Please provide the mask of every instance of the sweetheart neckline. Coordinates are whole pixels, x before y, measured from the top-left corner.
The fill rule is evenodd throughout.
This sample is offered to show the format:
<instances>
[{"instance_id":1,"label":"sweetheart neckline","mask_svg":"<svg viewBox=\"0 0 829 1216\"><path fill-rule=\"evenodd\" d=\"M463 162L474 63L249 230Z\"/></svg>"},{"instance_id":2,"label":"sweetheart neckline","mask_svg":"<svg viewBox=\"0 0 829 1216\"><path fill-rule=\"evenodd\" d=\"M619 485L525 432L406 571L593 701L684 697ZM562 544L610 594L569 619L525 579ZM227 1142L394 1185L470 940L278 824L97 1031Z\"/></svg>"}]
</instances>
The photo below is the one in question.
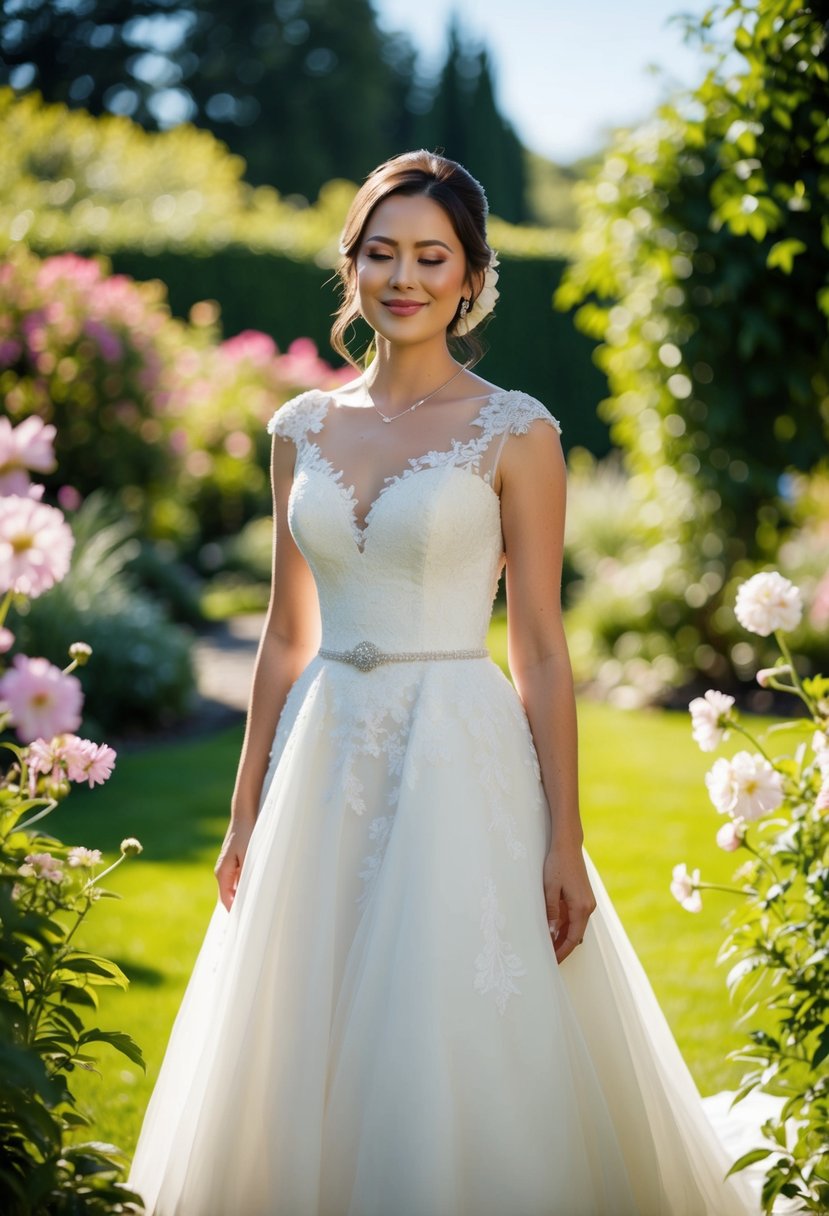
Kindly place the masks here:
<instances>
[{"instance_id":1,"label":"sweetheart neckline","mask_svg":"<svg viewBox=\"0 0 829 1216\"><path fill-rule=\"evenodd\" d=\"M346 509L351 532L357 552L361 557L365 555L376 511L384 498L388 496L389 492L413 476L431 472L457 472L472 478L483 486L497 505L500 513L500 497L488 481L471 470L455 464L409 468L394 476L383 486L371 505L361 527L356 515L356 498L351 487L346 486L342 477L342 471L335 470L333 465L313 444L318 457L305 472L317 472L328 479L340 493Z\"/></svg>"},{"instance_id":2,"label":"sweetheart neckline","mask_svg":"<svg viewBox=\"0 0 829 1216\"><path fill-rule=\"evenodd\" d=\"M509 389L498 388L486 397L470 399L484 402L477 413L467 426L482 426L481 435L474 435L466 441L455 439L449 448L431 449L416 456L408 457L408 467L385 478L381 487L371 502L361 524L358 515L358 502L353 485L346 486L344 469L336 470L332 461L324 455L318 443L306 432L305 443L316 455L316 459L340 490L348 509L355 543L360 554L364 554L369 530L375 510L388 491L411 475L441 466L429 466L418 468L418 464L434 453L448 457L482 437L484 433L481 418L485 410L496 397L516 392ZM315 392L325 399L326 407L319 420L318 433L334 400L333 393L317 388ZM477 474L472 474L488 488L500 506L500 497L490 483Z\"/></svg>"}]
</instances>

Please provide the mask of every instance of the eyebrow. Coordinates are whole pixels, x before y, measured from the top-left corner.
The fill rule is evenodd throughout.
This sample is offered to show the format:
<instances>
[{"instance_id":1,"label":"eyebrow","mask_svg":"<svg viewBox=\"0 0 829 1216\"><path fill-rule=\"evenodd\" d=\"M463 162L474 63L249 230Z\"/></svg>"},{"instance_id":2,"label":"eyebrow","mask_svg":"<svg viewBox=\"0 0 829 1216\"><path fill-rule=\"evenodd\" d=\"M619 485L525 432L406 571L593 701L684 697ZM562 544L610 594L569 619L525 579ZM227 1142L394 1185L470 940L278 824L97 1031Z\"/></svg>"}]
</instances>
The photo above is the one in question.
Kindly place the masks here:
<instances>
[{"instance_id":1,"label":"eyebrow","mask_svg":"<svg viewBox=\"0 0 829 1216\"><path fill-rule=\"evenodd\" d=\"M440 245L448 251L452 252L451 247L441 240L435 239L415 242L416 248ZM399 243L394 239L379 235L375 235L365 238L366 241L376 241L397 247Z\"/></svg>"}]
</instances>

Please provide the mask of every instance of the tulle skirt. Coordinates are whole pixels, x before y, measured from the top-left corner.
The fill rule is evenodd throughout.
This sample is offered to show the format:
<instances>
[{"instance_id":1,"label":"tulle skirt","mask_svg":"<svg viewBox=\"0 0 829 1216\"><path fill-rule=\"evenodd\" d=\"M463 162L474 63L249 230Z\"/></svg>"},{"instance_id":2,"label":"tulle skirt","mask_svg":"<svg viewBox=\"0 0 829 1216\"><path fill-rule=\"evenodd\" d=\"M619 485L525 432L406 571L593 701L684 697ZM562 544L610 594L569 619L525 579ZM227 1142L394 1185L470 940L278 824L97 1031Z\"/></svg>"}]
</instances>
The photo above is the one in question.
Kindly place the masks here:
<instances>
[{"instance_id":1,"label":"tulle skirt","mask_svg":"<svg viewBox=\"0 0 829 1216\"><path fill-rule=\"evenodd\" d=\"M513 685L490 659L391 664L368 673L315 657L292 687L280 717L258 816L231 911L216 903L177 1015L142 1127L129 1179L155 1216L741 1216L760 1208L743 1176L723 1181L730 1162L594 864L584 853L597 904L581 945L559 966L552 948L540 875L549 839L549 816L528 721Z\"/></svg>"}]
</instances>

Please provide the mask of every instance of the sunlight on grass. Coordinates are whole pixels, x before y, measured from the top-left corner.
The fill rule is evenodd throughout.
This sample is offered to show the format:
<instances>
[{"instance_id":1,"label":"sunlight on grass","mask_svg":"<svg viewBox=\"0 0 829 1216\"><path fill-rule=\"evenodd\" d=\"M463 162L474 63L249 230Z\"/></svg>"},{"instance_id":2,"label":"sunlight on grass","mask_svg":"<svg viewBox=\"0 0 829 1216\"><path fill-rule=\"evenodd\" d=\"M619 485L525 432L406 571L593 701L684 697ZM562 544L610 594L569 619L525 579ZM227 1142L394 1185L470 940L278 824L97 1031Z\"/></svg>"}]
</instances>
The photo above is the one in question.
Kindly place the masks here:
<instances>
[{"instance_id":1,"label":"sunlight on grass","mask_svg":"<svg viewBox=\"0 0 829 1216\"><path fill-rule=\"evenodd\" d=\"M76 1087L81 1103L95 1118L94 1136L117 1143L131 1151L181 996L218 895L212 869L225 831L242 733L241 726L201 740L120 757L112 780L102 789L76 795L55 814L54 830L68 842L102 848L110 861L124 835L138 835L145 852L121 866L107 885L124 898L107 902L93 913L85 934L86 946L118 961L132 981L127 994L104 990L99 1021L104 1027L129 1031L145 1052L147 1075L106 1046L100 1049L101 1075L79 1073ZM708 800L702 778L712 762L691 741L688 714L617 710L602 704L580 703L581 767L586 846L599 870L702 1092L734 1087L738 1073L724 1056L739 1041L724 984L725 969L713 965L730 897L710 892L702 913L693 916L677 906L668 889L672 867L678 860L702 867L704 879L728 881L736 861L716 848L713 838L720 821ZM505 630L494 621L489 645L496 660L505 658Z\"/></svg>"}]
</instances>

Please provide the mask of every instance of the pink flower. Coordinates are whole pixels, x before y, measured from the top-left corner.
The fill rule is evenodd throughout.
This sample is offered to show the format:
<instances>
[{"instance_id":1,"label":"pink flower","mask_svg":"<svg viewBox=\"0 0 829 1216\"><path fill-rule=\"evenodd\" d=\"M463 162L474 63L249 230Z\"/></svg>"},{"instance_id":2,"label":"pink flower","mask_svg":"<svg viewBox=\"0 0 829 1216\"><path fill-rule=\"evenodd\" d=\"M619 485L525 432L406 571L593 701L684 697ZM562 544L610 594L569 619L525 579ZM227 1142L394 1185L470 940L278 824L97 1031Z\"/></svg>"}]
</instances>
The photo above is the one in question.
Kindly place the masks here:
<instances>
[{"instance_id":1,"label":"pink flower","mask_svg":"<svg viewBox=\"0 0 829 1216\"><path fill-rule=\"evenodd\" d=\"M80 682L75 676L66 674L43 658L32 658L19 654L14 657L12 665L0 679L0 700L3 708L9 711L18 736L26 744L38 739L50 739L59 734L76 729L80 723L83 695Z\"/></svg>"},{"instance_id":2,"label":"pink flower","mask_svg":"<svg viewBox=\"0 0 829 1216\"><path fill-rule=\"evenodd\" d=\"M52 424L46 424L39 416L31 415L14 428L7 417L0 417L0 494L27 496L29 484L28 470L42 473L51 471L55 467L54 444L56 429Z\"/></svg>"},{"instance_id":3,"label":"pink flower","mask_svg":"<svg viewBox=\"0 0 829 1216\"><path fill-rule=\"evenodd\" d=\"M723 758L718 759L705 778L710 797L716 809L721 813L754 821L780 806L784 799L781 774L762 756L741 751L730 760Z\"/></svg>"},{"instance_id":4,"label":"pink flower","mask_svg":"<svg viewBox=\"0 0 829 1216\"><path fill-rule=\"evenodd\" d=\"M75 782L88 781L89 787L104 783L112 773L116 757L116 751L105 744L98 745L91 741L75 737L63 749L63 757L69 779Z\"/></svg>"},{"instance_id":5,"label":"pink flower","mask_svg":"<svg viewBox=\"0 0 829 1216\"><path fill-rule=\"evenodd\" d=\"M0 654L9 652L8 651L14 643L15 637L11 631L5 627L0 627Z\"/></svg>"},{"instance_id":6,"label":"pink flower","mask_svg":"<svg viewBox=\"0 0 829 1216\"><path fill-rule=\"evenodd\" d=\"M253 330L245 330L222 343L218 349L220 354L234 362L248 360L253 364L260 367L265 366L277 355L277 346L271 337L259 331Z\"/></svg>"},{"instance_id":7,"label":"pink flower","mask_svg":"<svg viewBox=\"0 0 829 1216\"><path fill-rule=\"evenodd\" d=\"M19 866L17 872L24 876L43 878L54 883L60 883L64 876L60 861L48 852L42 853L31 853L26 855L24 863Z\"/></svg>"},{"instance_id":8,"label":"pink flower","mask_svg":"<svg viewBox=\"0 0 829 1216\"><path fill-rule=\"evenodd\" d=\"M672 879L670 886L671 892L686 911L699 912L703 906L698 886L700 878L700 869L695 869L692 874L688 873L686 863L680 863L673 868Z\"/></svg>"},{"instance_id":9,"label":"pink flower","mask_svg":"<svg viewBox=\"0 0 829 1216\"><path fill-rule=\"evenodd\" d=\"M38 738L32 741L29 746L27 759L30 773L36 773L49 774L61 760L61 737L48 741L42 738Z\"/></svg>"},{"instance_id":10,"label":"pink flower","mask_svg":"<svg viewBox=\"0 0 829 1216\"><path fill-rule=\"evenodd\" d=\"M713 751L728 734L727 725L731 709L735 702L733 697L714 690L708 690L703 697L693 699L689 705L692 721L692 735L702 751Z\"/></svg>"},{"instance_id":11,"label":"pink flower","mask_svg":"<svg viewBox=\"0 0 829 1216\"><path fill-rule=\"evenodd\" d=\"M729 820L717 831L716 840L719 847L727 852L733 852L741 846L745 837L747 827L745 819L739 816L735 819Z\"/></svg>"},{"instance_id":12,"label":"pink flower","mask_svg":"<svg viewBox=\"0 0 829 1216\"><path fill-rule=\"evenodd\" d=\"M74 542L74 537L61 512L55 508L20 496L0 497L0 595L10 589L33 598L43 593L64 577L68 570Z\"/></svg>"}]
</instances>

